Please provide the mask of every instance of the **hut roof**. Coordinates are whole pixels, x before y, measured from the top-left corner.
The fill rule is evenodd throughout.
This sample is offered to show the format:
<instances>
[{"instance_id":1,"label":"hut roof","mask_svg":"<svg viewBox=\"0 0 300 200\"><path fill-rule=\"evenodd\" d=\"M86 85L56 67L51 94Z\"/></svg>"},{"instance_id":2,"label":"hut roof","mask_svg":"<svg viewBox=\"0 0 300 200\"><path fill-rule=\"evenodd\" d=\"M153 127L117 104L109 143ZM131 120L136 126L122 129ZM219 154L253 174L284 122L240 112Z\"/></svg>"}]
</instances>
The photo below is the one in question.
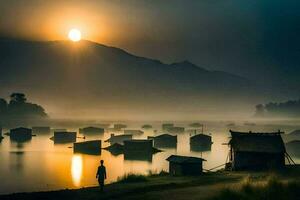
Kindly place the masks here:
<instances>
[{"instance_id":1,"label":"hut roof","mask_svg":"<svg viewBox=\"0 0 300 200\"><path fill-rule=\"evenodd\" d=\"M22 131L20 130L25 131L31 131L31 129L23 127L19 127L17 128L12 129L9 131Z\"/></svg>"},{"instance_id":2,"label":"hut roof","mask_svg":"<svg viewBox=\"0 0 300 200\"><path fill-rule=\"evenodd\" d=\"M230 130L232 137L230 143L231 147L236 151L249 152L257 152L274 153L278 153L285 152L285 148L281 135L279 135L283 132L277 131L279 132L265 133L244 132L240 132L232 131Z\"/></svg>"},{"instance_id":3,"label":"hut roof","mask_svg":"<svg viewBox=\"0 0 300 200\"><path fill-rule=\"evenodd\" d=\"M120 135L111 135L111 138L117 138L130 137L131 136L132 138L132 134L124 134Z\"/></svg>"},{"instance_id":4,"label":"hut roof","mask_svg":"<svg viewBox=\"0 0 300 200\"><path fill-rule=\"evenodd\" d=\"M153 137L156 138L173 138L178 136L174 136L169 134L163 134Z\"/></svg>"},{"instance_id":5,"label":"hut roof","mask_svg":"<svg viewBox=\"0 0 300 200\"><path fill-rule=\"evenodd\" d=\"M204 139L208 138L212 138L211 137L210 135L202 134L198 134L191 137L192 138L206 138Z\"/></svg>"},{"instance_id":6,"label":"hut roof","mask_svg":"<svg viewBox=\"0 0 300 200\"><path fill-rule=\"evenodd\" d=\"M183 164L184 163L202 163L202 162L207 160L197 157L192 157L184 156L173 155L169 156L166 160L170 162L179 163Z\"/></svg>"},{"instance_id":7,"label":"hut roof","mask_svg":"<svg viewBox=\"0 0 300 200\"><path fill-rule=\"evenodd\" d=\"M131 140L126 140L123 142L130 143L140 143L151 142L151 140L145 139L135 139Z\"/></svg>"}]
</instances>

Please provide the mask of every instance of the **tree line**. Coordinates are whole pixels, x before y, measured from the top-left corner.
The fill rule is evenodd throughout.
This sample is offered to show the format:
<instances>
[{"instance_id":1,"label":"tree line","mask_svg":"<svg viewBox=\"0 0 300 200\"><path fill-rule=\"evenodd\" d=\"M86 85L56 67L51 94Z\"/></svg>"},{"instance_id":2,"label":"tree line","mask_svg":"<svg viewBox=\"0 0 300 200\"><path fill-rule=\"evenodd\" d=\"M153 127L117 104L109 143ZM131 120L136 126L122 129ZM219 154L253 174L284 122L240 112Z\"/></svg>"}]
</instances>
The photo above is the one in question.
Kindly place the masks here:
<instances>
[{"instance_id":1,"label":"tree line","mask_svg":"<svg viewBox=\"0 0 300 200\"><path fill-rule=\"evenodd\" d=\"M260 104L256 105L256 111L255 116L260 117L273 117L271 116L278 117L300 117L300 99L296 100L291 100L284 102L280 103L272 102L265 104Z\"/></svg>"},{"instance_id":2,"label":"tree line","mask_svg":"<svg viewBox=\"0 0 300 200\"><path fill-rule=\"evenodd\" d=\"M27 101L26 95L22 93L12 93L8 102L5 98L0 98L0 119L12 119L31 118L43 118L47 117L45 110L42 106Z\"/></svg>"}]
</instances>

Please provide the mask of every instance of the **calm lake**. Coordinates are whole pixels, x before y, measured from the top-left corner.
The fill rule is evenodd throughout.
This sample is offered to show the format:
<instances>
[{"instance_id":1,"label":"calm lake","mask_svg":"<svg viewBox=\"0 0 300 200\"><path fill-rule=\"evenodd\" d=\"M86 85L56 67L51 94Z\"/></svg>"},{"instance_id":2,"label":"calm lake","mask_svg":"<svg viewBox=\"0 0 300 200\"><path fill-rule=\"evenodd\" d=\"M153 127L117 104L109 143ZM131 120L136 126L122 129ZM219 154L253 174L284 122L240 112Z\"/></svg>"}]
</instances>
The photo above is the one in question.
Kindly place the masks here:
<instances>
[{"instance_id":1,"label":"calm lake","mask_svg":"<svg viewBox=\"0 0 300 200\"><path fill-rule=\"evenodd\" d=\"M72 143L68 144L55 144L49 138L54 134L42 135L38 135L28 142L20 143L11 142L9 136L5 136L0 145L0 194L19 192L41 191L71 188L78 188L98 185L95 177L97 168L101 159L104 160L107 171L108 178L106 183L112 183L125 174L132 173L146 174L150 171L155 172L168 171L168 163L165 158L173 154L201 157L207 160L204 164L204 169L211 169L225 163L228 153L228 148L226 144L229 139L229 128L225 125L229 122L205 122L204 134L211 134L213 143L210 151L200 152L194 152L190 150L189 139L191 133L178 134L178 143L176 149L161 149L164 151L154 154L151 161L144 161L124 160L123 154L116 156L105 150L102 150L101 155L97 156L82 154L73 154ZM246 131L276 131L280 129L288 133L299 128L298 123L285 121L281 122L277 121L252 125L245 125L241 122L230 129ZM134 138L146 139L149 136L158 135L162 134L161 127L161 123L151 123L155 128L146 131L142 136ZM85 140L102 139L102 148L110 145L103 141L110 137L110 132L105 132L104 136L87 136ZM137 123L131 122L127 124L129 129L139 129L143 123ZM54 128L66 128L70 131L78 131L78 127L51 127ZM179 126L183 126L187 128L189 123L177 122L173 122ZM293 157L294 161L299 163L300 158ZM82 138L76 141L85 141ZM3 130L4 133L9 130ZM153 130L157 130L156 134Z\"/></svg>"}]
</instances>

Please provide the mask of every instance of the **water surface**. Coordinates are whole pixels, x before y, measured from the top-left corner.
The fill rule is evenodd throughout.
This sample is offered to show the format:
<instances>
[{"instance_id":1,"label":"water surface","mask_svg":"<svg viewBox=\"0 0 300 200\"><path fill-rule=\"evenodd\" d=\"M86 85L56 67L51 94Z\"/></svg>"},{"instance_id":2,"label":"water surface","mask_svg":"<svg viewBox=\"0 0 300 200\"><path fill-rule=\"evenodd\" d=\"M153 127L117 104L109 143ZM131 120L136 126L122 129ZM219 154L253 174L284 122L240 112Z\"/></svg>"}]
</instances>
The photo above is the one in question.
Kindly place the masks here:
<instances>
[{"instance_id":1,"label":"water surface","mask_svg":"<svg viewBox=\"0 0 300 200\"><path fill-rule=\"evenodd\" d=\"M198 152L194 152L190 150L189 139L190 133L178 134L178 143L176 149L161 149L164 151L153 155L152 160L137 161L133 160L124 160L123 154L116 156L103 149L100 155L73 154L72 144L55 144L49 138L53 135L38 135L28 142L20 143L12 142L7 135L0 144L0 178L1 182L0 191L1 194L17 192L40 191L93 186L97 186L97 181L95 177L97 168L100 160L104 159L108 177L106 182L110 183L115 181L120 177L128 173L133 173L146 174L150 171L155 172L160 172L161 170L168 171L168 163L165 158L173 154L201 157L207 160L204 164L204 169L211 169L225 163L228 155L228 148L226 144L229 138L229 129L225 123L211 123L205 127L205 133L211 133L213 144L210 151ZM269 125L249 127L242 126L234 128L241 130L277 130L282 124ZM102 136L87 136L86 140L101 139L103 147L110 145L102 142L111 135L107 132ZM146 131L140 138L146 138L149 136L155 135L153 129ZM296 125L283 126L288 131L298 128ZM78 127L64 127L71 131L78 131ZM142 124L131 124L131 128L138 128ZM154 128L158 130L156 136L162 132L159 130L160 124ZM292 158L299 163L300 158ZM184 127L188 124L180 124ZM78 141L83 141L83 139L78 139Z\"/></svg>"}]
</instances>

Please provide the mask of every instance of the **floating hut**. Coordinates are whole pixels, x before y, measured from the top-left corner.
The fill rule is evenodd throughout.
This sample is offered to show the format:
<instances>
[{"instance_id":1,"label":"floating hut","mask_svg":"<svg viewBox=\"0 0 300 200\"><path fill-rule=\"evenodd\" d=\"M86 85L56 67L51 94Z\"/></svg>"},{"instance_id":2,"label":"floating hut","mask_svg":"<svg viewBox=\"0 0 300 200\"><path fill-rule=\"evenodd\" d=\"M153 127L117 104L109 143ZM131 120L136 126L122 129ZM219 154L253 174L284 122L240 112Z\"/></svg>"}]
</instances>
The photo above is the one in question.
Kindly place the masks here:
<instances>
[{"instance_id":1,"label":"floating hut","mask_svg":"<svg viewBox=\"0 0 300 200\"><path fill-rule=\"evenodd\" d=\"M179 176L184 175L199 175L203 173L203 161L207 161L206 160L201 158L195 157L180 156L176 155L172 155L165 160L169 161L169 172L171 175L175 175Z\"/></svg>"},{"instance_id":2,"label":"floating hut","mask_svg":"<svg viewBox=\"0 0 300 200\"><path fill-rule=\"evenodd\" d=\"M62 132L54 132L54 138L53 136L54 143L71 143L76 142L77 134L76 132L69 132L66 131Z\"/></svg>"},{"instance_id":3,"label":"floating hut","mask_svg":"<svg viewBox=\"0 0 300 200\"><path fill-rule=\"evenodd\" d=\"M38 126L40 127L35 126L37 127L32 127L32 133L35 134L49 134L51 130L50 127L46 126Z\"/></svg>"},{"instance_id":4,"label":"floating hut","mask_svg":"<svg viewBox=\"0 0 300 200\"><path fill-rule=\"evenodd\" d=\"M284 144L281 135L282 132L264 133L242 132L238 132L230 130L231 135L231 139L229 143L230 147L230 151L229 158L230 163L226 167L231 166L232 170L257 170L275 168L283 168L285 165L285 158L286 152Z\"/></svg>"},{"instance_id":5,"label":"floating hut","mask_svg":"<svg viewBox=\"0 0 300 200\"><path fill-rule=\"evenodd\" d=\"M19 142L24 142L32 139L32 129L21 127L20 128L12 129L10 131L9 135L11 140Z\"/></svg>"},{"instance_id":6,"label":"floating hut","mask_svg":"<svg viewBox=\"0 0 300 200\"><path fill-rule=\"evenodd\" d=\"M163 131L167 131L168 128L174 127L174 124L172 123L165 123L163 124L162 125L162 129Z\"/></svg>"},{"instance_id":7,"label":"floating hut","mask_svg":"<svg viewBox=\"0 0 300 200\"><path fill-rule=\"evenodd\" d=\"M122 124L114 124L114 128L113 126L114 130L120 130L128 127L126 126L128 125Z\"/></svg>"},{"instance_id":8,"label":"floating hut","mask_svg":"<svg viewBox=\"0 0 300 200\"><path fill-rule=\"evenodd\" d=\"M80 153L96 155L100 155L101 153L101 140L92 140L90 141L78 142L74 143L74 145L73 147L74 153Z\"/></svg>"},{"instance_id":9,"label":"floating hut","mask_svg":"<svg viewBox=\"0 0 300 200\"><path fill-rule=\"evenodd\" d=\"M125 141L124 142L124 159L127 160L141 160L152 161L153 148L153 144L152 140L127 140Z\"/></svg>"},{"instance_id":10,"label":"floating hut","mask_svg":"<svg viewBox=\"0 0 300 200\"><path fill-rule=\"evenodd\" d=\"M154 147L161 148L176 148L177 146L177 136L175 136L168 134L163 134L158 136L152 137L148 136L149 141L150 140L153 140L153 143Z\"/></svg>"},{"instance_id":11,"label":"floating hut","mask_svg":"<svg viewBox=\"0 0 300 200\"><path fill-rule=\"evenodd\" d=\"M63 128L55 128L57 129L53 129L50 131L55 132L67 132L67 129Z\"/></svg>"},{"instance_id":12,"label":"floating hut","mask_svg":"<svg viewBox=\"0 0 300 200\"><path fill-rule=\"evenodd\" d=\"M196 128L203 127L203 124L197 122L189 124L190 127Z\"/></svg>"},{"instance_id":13,"label":"floating hut","mask_svg":"<svg viewBox=\"0 0 300 200\"><path fill-rule=\"evenodd\" d=\"M104 134L104 128L92 127L84 127L86 128L81 128L79 129L79 133L86 134Z\"/></svg>"},{"instance_id":14,"label":"floating hut","mask_svg":"<svg viewBox=\"0 0 300 200\"><path fill-rule=\"evenodd\" d=\"M144 126L143 124L141 128L144 129L151 129L152 127L153 126L149 124L145 124Z\"/></svg>"},{"instance_id":15,"label":"floating hut","mask_svg":"<svg viewBox=\"0 0 300 200\"><path fill-rule=\"evenodd\" d=\"M182 133L186 130L185 129L184 127L170 127L166 129L166 132L175 134L178 133Z\"/></svg>"},{"instance_id":16,"label":"floating hut","mask_svg":"<svg viewBox=\"0 0 300 200\"><path fill-rule=\"evenodd\" d=\"M107 140L104 142L109 142L111 145L116 143L121 144L123 144L125 140L132 140L133 136L131 134L117 135L111 134L111 137Z\"/></svg>"},{"instance_id":17,"label":"floating hut","mask_svg":"<svg viewBox=\"0 0 300 200\"><path fill-rule=\"evenodd\" d=\"M123 154L124 150L124 146L118 143L115 143L113 144L108 147L104 148L104 149L108 151L113 155L118 155Z\"/></svg>"},{"instance_id":18,"label":"floating hut","mask_svg":"<svg viewBox=\"0 0 300 200\"><path fill-rule=\"evenodd\" d=\"M142 135L144 132L140 130L135 130L131 129L133 130L126 129L128 130L124 130L124 134L138 135Z\"/></svg>"},{"instance_id":19,"label":"floating hut","mask_svg":"<svg viewBox=\"0 0 300 200\"><path fill-rule=\"evenodd\" d=\"M190 147L191 151L210 151L211 149L212 141L212 137L209 135L203 134L197 134L193 136L190 137Z\"/></svg>"}]
</instances>

